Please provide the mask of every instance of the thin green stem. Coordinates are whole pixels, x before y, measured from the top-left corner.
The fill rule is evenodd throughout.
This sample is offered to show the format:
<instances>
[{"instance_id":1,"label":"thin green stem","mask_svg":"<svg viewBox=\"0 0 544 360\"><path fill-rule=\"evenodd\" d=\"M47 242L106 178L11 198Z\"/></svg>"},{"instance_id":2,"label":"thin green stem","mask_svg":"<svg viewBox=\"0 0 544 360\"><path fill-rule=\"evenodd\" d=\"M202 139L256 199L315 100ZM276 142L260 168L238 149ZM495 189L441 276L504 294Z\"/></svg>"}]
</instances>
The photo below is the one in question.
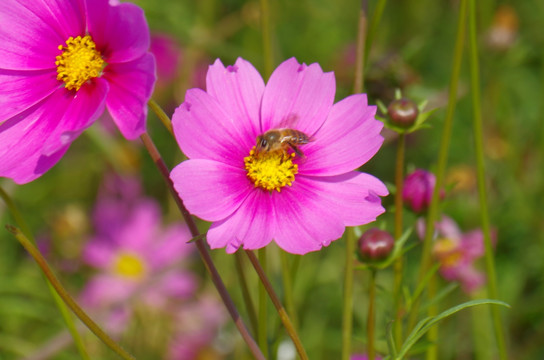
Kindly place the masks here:
<instances>
[{"instance_id":1,"label":"thin green stem","mask_svg":"<svg viewBox=\"0 0 544 360\"><path fill-rule=\"evenodd\" d=\"M148 103L148 105L151 109L157 116L161 122L169 132L173 135L174 135L172 126L170 118L168 116L158 104L157 102L152 99L150 99Z\"/></svg>"},{"instance_id":2,"label":"thin green stem","mask_svg":"<svg viewBox=\"0 0 544 360\"><path fill-rule=\"evenodd\" d=\"M364 86L364 72L365 58L364 54L367 31L367 0L362 0L359 15L358 27L356 45L356 52L355 75L354 87L353 92L356 93L362 93Z\"/></svg>"},{"instance_id":3,"label":"thin green stem","mask_svg":"<svg viewBox=\"0 0 544 360\"><path fill-rule=\"evenodd\" d=\"M470 58L471 88L473 111L473 122L477 169L477 178L479 197L481 221L484 236L485 252L485 258L488 281L487 284L490 299L498 299L497 284L492 244L485 183L485 166L483 146L483 129L481 111L480 88L480 82L478 58L476 21L476 6L474 0L469 0L469 24ZM499 350L500 360L508 359L501 318L500 309L496 307L491 307L496 339Z\"/></svg>"},{"instance_id":4,"label":"thin green stem","mask_svg":"<svg viewBox=\"0 0 544 360\"><path fill-rule=\"evenodd\" d=\"M244 268L244 264L243 257L241 252L235 252L236 267L241 287L242 294L253 332L256 334L258 333L258 322L256 313L254 305L251 296L245 275Z\"/></svg>"},{"instance_id":5,"label":"thin green stem","mask_svg":"<svg viewBox=\"0 0 544 360\"><path fill-rule=\"evenodd\" d=\"M276 309L281 320L296 349L301 360L308 360L308 357L300 339L288 315L280 301L257 258L252 251L246 250L246 253L255 270L266 290L273 304Z\"/></svg>"},{"instance_id":6,"label":"thin green stem","mask_svg":"<svg viewBox=\"0 0 544 360\"><path fill-rule=\"evenodd\" d=\"M365 46L364 57L364 64L368 63L367 62L373 40L378 28L379 23L383 14L387 1L388 0L379 0L377 4L370 20L369 28Z\"/></svg>"},{"instance_id":7,"label":"thin green stem","mask_svg":"<svg viewBox=\"0 0 544 360\"><path fill-rule=\"evenodd\" d=\"M273 59L271 39L270 11L269 1L267 0L260 0L261 10L261 19L262 39L263 47L264 69L264 78L267 79L269 78L272 72L273 68Z\"/></svg>"},{"instance_id":8,"label":"thin green stem","mask_svg":"<svg viewBox=\"0 0 544 360\"><path fill-rule=\"evenodd\" d=\"M39 251L23 233L22 231L15 227L6 224L6 229L11 232L32 257L40 267L50 283L64 302L83 323L105 344L123 359L133 360L136 359L113 340L88 316L68 293L54 274L44 258Z\"/></svg>"},{"instance_id":9,"label":"thin green stem","mask_svg":"<svg viewBox=\"0 0 544 360\"><path fill-rule=\"evenodd\" d=\"M369 294L369 300L367 322L367 354L369 360L375 360L375 350L374 346L375 340L375 305L376 283L376 270L370 268Z\"/></svg>"},{"instance_id":10,"label":"thin green stem","mask_svg":"<svg viewBox=\"0 0 544 360\"><path fill-rule=\"evenodd\" d=\"M354 266L355 240L355 236L353 228L349 227L346 230L346 243L344 285L343 310L342 333L342 360L349 360L351 353L352 323L353 321L353 288Z\"/></svg>"},{"instance_id":11,"label":"thin green stem","mask_svg":"<svg viewBox=\"0 0 544 360\"><path fill-rule=\"evenodd\" d=\"M56 305L59 310L64 321L72 337L82 359L86 360L90 360L82 340L77 330L72 317L69 312L65 304L52 286L52 285L46 278L46 282L49 290L52 295ZM18 225L22 232L31 243L35 243L35 240L31 231L24 218L11 198L4 190L1 186L0 188L0 195L8 208L17 225Z\"/></svg>"},{"instance_id":12,"label":"thin green stem","mask_svg":"<svg viewBox=\"0 0 544 360\"><path fill-rule=\"evenodd\" d=\"M405 141L406 135L400 132L397 144L397 151L395 177L396 190L395 197L395 222L394 233L395 241L397 241L401 238L403 231L403 197L402 197L404 177L405 157ZM403 257L399 256L395 261L394 266L394 294L395 312L394 333L395 343L397 348L401 348L403 335L402 320L403 309L402 306L402 288L403 266Z\"/></svg>"},{"instance_id":13,"label":"thin green stem","mask_svg":"<svg viewBox=\"0 0 544 360\"><path fill-rule=\"evenodd\" d=\"M293 325L297 330L298 322L296 308L294 301L293 290L293 282L295 278L295 274L291 270L289 263L288 253L284 251L280 251L280 256L282 271L282 277L284 293L285 302L288 313L293 323Z\"/></svg>"},{"instance_id":14,"label":"thin green stem","mask_svg":"<svg viewBox=\"0 0 544 360\"><path fill-rule=\"evenodd\" d=\"M269 354L268 347L268 328L267 305L267 290L265 287L264 283L260 280L258 287L258 341L261 351L265 354ZM258 258L261 265L265 274L267 267L266 254L266 248L262 248L258 250Z\"/></svg>"},{"instance_id":15,"label":"thin green stem","mask_svg":"<svg viewBox=\"0 0 544 360\"><path fill-rule=\"evenodd\" d=\"M466 28L466 18L467 0L461 0L457 28L451 79L450 80L448 105L441 138L436 175L436 182L428 212L426 222L425 235L423 243L422 258L420 265L418 276L418 285L423 280L431 265L431 247L435 224L438 217L440 195L440 191L443 187L450 143L452 130L453 120L457 99L457 93L460 73L463 55L463 51ZM412 329L416 322L420 300L414 302L410 315L409 328Z\"/></svg>"},{"instance_id":16,"label":"thin green stem","mask_svg":"<svg viewBox=\"0 0 544 360\"><path fill-rule=\"evenodd\" d=\"M211 278L238 330L255 358L261 360L266 359L259 349L255 341L249 332L225 286L219 274L203 240L199 238L200 234L195 222L183 203L173 186L172 180L170 178L170 172L152 140L146 132L140 137L143 143L163 178L191 233L194 238L197 238L194 242L206 268Z\"/></svg>"},{"instance_id":17,"label":"thin green stem","mask_svg":"<svg viewBox=\"0 0 544 360\"><path fill-rule=\"evenodd\" d=\"M435 326L431 327L428 331L427 335L427 339L431 345L427 349L426 356L426 360L436 360L438 357L438 333L439 327L437 323ZM429 280L428 289L428 299L434 299L436 295L437 291L437 277L432 276ZM437 303L433 301L429 306L427 316L432 317L436 316L438 313L438 307Z\"/></svg>"}]
</instances>

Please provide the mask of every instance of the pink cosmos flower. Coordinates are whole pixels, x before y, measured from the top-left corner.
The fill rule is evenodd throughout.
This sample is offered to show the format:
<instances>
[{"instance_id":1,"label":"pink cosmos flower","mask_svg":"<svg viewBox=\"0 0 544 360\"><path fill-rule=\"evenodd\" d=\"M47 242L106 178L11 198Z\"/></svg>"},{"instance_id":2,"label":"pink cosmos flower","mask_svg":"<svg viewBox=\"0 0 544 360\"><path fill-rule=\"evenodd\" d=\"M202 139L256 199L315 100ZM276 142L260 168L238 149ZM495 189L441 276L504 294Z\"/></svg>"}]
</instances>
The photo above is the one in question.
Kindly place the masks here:
<instances>
[{"instance_id":1,"label":"pink cosmos flower","mask_svg":"<svg viewBox=\"0 0 544 360\"><path fill-rule=\"evenodd\" d=\"M377 107L368 105L366 95L357 93L333 105L336 87L334 73L324 73L318 64L299 64L295 58L284 61L274 72L266 85L256 69L248 62L239 58L233 66L224 66L219 59L208 70L206 91L199 89L188 89L184 102L176 110L173 116L173 127L179 146L189 159L173 169L171 176L175 187L189 211L205 220L213 222L207 234L208 242L212 248L226 247L228 253L234 252L241 246L245 249L257 249L265 246L273 240L285 251L300 254L318 250L341 236L346 226L354 226L369 223L384 211L379 197L389 194L381 181L371 175L354 171L370 159L379 149L384 139L379 135L383 125L373 117ZM299 147L304 156L296 155L291 151L255 151L257 137L269 130L286 127L308 135L310 142Z\"/></svg>"},{"instance_id":2,"label":"pink cosmos flower","mask_svg":"<svg viewBox=\"0 0 544 360\"><path fill-rule=\"evenodd\" d=\"M149 33L143 11L135 5L127 3L112 5L106 0L52 0L48 1L24 0L1 0L0 5L0 122L0 177L8 177L19 183L26 183L44 174L63 156L72 141L98 118L106 107L121 132L127 139L135 139L145 131L146 104L151 94L155 78L155 66L153 57L149 52Z\"/></svg>"},{"instance_id":3,"label":"pink cosmos flower","mask_svg":"<svg viewBox=\"0 0 544 360\"><path fill-rule=\"evenodd\" d=\"M440 262L441 266L439 271L445 280L450 281L458 281L461 285L464 292L471 293L477 290L485 284L486 279L484 274L475 267L476 260L482 257L485 252L483 235L482 231L478 229L463 233L453 219L443 215L441 221L437 222L436 227L436 231L437 237L433 246L433 256ZM418 223L419 228L418 232L424 231L424 220L420 219ZM496 235L492 233L493 241L495 241Z\"/></svg>"},{"instance_id":4,"label":"pink cosmos flower","mask_svg":"<svg viewBox=\"0 0 544 360\"><path fill-rule=\"evenodd\" d=\"M157 84L166 85L173 81L177 74L178 67L180 63L182 54L181 49L174 38L170 35L165 33L156 33L151 35L151 41L150 50L155 57L157 64Z\"/></svg>"},{"instance_id":5,"label":"pink cosmos flower","mask_svg":"<svg viewBox=\"0 0 544 360\"><path fill-rule=\"evenodd\" d=\"M91 279L82 292L82 303L92 308L105 307L118 305L130 300L135 300L157 308L165 306L173 299L184 299L192 295L196 288L196 278L191 273L177 265L188 258L193 248L187 241L192 238L186 225L176 224L163 229L161 225L159 206L152 200L140 197L136 200L126 198L127 193L121 193L117 200L113 200L112 193L105 191L108 201L100 200L95 210L96 234L86 245L83 255L84 262L97 269L99 273ZM125 209L124 216L113 217L119 223L115 224L104 214L111 214L120 209ZM123 207L130 203L130 208Z\"/></svg>"}]
</instances>

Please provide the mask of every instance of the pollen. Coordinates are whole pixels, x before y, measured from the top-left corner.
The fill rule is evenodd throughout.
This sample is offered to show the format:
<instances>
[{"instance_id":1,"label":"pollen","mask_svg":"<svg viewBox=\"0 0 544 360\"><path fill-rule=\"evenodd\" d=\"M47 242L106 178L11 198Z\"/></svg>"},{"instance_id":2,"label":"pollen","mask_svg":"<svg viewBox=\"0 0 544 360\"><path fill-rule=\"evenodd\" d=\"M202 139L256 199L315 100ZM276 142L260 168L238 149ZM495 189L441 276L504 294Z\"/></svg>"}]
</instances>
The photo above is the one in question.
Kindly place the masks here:
<instances>
[{"instance_id":1,"label":"pollen","mask_svg":"<svg viewBox=\"0 0 544 360\"><path fill-rule=\"evenodd\" d=\"M459 246L458 242L448 238L439 238L436 242L433 248L433 253L439 260L442 265L446 267L452 267L458 265L462 258L462 252Z\"/></svg>"},{"instance_id":2,"label":"pollen","mask_svg":"<svg viewBox=\"0 0 544 360\"><path fill-rule=\"evenodd\" d=\"M117 257L115 261L114 268L115 273L123 277L130 278L140 278L144 275L146 268L144 261L138 256L130 253L122 252Z\"/></svg>"},{"instance_id":3,"label":"pollen","mask_svg":"<svg viewBox=\"0 0 544 360\"><path fill-rule=\"evenodd\" d=\"M79 36L75 38L71 37L67 39L65 45L59 45L57 48L63 52L56 57L55 63L57 67L57 80L64 81L66 89L78 91L82 85L91 79L100 76L106 64L102 58L100 52L96 49L96 45L88 34L87 35L83 37Z\"/></svg>"},{"instance_id":4,"label":"pollen","mask_svg":"<svg viewBox=\"0 0 544 360\"><path fill-rule=\"evenodd\" d=\"M262 151L257 153L254 146L248 156L244 158L245 169L247 172L247 176L254 185L270 192L275 190L281 193L281 189L286 186L291 186L298 171L298 165L292 162L295 154L290 154L283 151L267 152Z\"/></svg>"}]
</instances>

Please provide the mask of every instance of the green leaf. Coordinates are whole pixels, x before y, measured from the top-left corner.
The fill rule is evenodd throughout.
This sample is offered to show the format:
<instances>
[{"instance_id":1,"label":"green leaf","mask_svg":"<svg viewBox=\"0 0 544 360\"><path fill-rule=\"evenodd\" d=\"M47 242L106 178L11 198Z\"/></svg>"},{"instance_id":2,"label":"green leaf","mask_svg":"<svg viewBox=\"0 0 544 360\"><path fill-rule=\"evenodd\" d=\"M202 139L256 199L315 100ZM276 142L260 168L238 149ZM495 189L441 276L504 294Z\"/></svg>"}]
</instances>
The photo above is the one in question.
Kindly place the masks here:
<instances>
[{"instance_id":1,"label":"green leaf","mask_svg":"<svg viewBox=\"0 0 544 360\"><path fill-rule=\"evenodd\" d=\"M420 321L406 339L397 356L395 359L398 360L403 359L412 346L434 325L440 321L466 308L475 306L488 304L501 305L510 308L510 305L501 301L489 299L480 299L466 302L451 308L434 317L428 317Z\"/></svg>"}]
</instances>

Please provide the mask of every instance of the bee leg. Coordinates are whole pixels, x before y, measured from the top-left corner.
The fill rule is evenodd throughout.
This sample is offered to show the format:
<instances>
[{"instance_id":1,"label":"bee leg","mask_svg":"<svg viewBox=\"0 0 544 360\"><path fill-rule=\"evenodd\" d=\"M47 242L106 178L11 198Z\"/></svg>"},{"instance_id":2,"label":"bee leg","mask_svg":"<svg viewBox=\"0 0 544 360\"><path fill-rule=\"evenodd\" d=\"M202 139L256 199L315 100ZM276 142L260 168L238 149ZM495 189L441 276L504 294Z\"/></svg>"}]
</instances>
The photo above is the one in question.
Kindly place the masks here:
<instances>
[{"instance_id":1,"label":"bee leg","mask_svg":"<svg viewBox=\"0 0 544 360\"><path fill-rule=\"evenodd\" d=\"M304 155L302 151L296 146L293 144L289 143L289 145L293 150L296 154L297 155L300 157L304 157Z\"/></svg>"}]
</instances>

